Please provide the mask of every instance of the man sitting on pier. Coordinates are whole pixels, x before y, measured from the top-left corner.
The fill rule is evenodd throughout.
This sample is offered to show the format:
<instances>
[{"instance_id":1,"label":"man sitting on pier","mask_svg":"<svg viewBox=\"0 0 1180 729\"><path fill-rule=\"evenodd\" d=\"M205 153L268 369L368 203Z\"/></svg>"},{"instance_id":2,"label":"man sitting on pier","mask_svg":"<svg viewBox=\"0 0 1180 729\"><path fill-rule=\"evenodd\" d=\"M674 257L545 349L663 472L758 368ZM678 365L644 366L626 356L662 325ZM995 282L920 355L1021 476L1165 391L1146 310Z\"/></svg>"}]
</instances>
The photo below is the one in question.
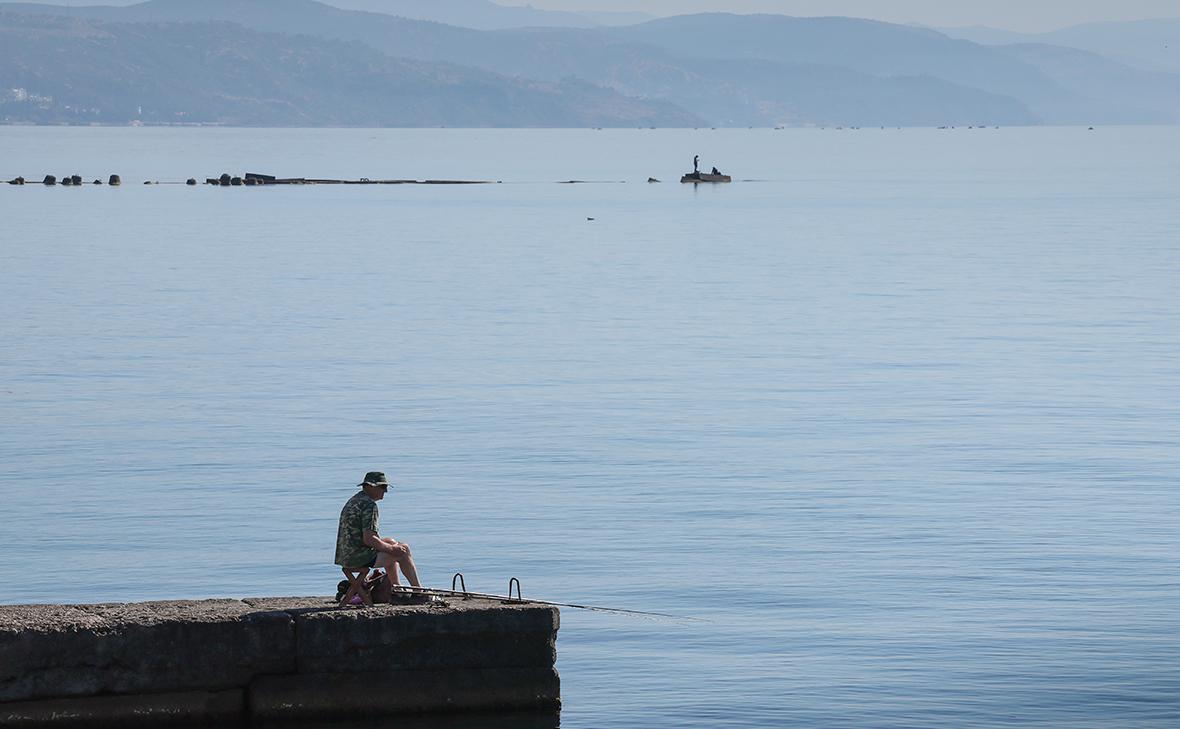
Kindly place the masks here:
<instances>
[{"instance_id":1,"label":"man sitting on pier","mask_svg":"<svg viewBox=\"0 0 1180 729\"><path fill-rule=\"evenodd\" d=\"M385 474L381 472L368 472L360 485L361 491L350 498L343 508L340 515L335 556L335 564L348 569L381 568L385 570L390 587L399 585L398 567L413 587L421 587L409 545L390 538L380 538L378 528L379 514L376 502L384 498L390 486Z\"/></svg>"}]
</instances>

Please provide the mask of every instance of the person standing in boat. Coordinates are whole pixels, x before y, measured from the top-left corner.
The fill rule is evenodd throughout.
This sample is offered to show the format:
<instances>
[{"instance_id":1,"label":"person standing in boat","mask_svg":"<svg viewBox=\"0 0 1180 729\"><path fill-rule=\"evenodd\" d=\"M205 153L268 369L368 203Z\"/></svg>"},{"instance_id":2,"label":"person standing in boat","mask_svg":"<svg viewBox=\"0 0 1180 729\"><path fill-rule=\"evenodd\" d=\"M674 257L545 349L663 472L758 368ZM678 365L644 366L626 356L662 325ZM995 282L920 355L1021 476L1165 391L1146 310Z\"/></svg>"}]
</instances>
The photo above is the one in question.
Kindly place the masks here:
<instances>
[{"instance_id":1,"label":"person standing in boat","mask_svg":"<svg viewBox=\"0 0 1180 729\"><path fill-rule=\"evenodd\" d=\"M694 175L699 175L699 155L694 155Z\"/></svg>"},{"instance_id":2,"label":"person standing in boat","mask_svg":"<svg viewBox=\"0 0 1180 729\"><path fill-rule=\"evenodd\" d=\"M399 585L398 568L414 588L421 586L409 545L379 535L379 514L376 502L384 498L390 486L385 474L381 472L368 472L360 486L361 490L346 502L340 515L335 556L335 564L342 567L351 568L375 567L384 569L392 586Z\"/></svg>"}]
</instances>

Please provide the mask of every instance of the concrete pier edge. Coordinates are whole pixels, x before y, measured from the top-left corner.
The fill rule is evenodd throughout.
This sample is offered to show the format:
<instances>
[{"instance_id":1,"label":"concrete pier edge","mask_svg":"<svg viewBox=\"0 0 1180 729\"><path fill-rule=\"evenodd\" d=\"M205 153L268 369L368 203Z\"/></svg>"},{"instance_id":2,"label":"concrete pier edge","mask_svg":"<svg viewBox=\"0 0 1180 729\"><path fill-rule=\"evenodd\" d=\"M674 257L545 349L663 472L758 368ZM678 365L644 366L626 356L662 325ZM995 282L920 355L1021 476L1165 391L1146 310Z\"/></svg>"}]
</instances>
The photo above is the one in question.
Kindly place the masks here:
<instances>
[{"instance_id":1,"label":"concrete pier edge","mask_svg":"<svg viewBox=\"0 0 1180 729\"><path fill-rule=\"evenodd\" d=\"M117 604L0 606L0 727L240 725L262 721L286 722L500 710L559 710L560 682L555 667L559 614L556 608L495 600L455 599L433 605L338 609L329 598L250 598L246 599Z\"/></svg>"}]
</instances>

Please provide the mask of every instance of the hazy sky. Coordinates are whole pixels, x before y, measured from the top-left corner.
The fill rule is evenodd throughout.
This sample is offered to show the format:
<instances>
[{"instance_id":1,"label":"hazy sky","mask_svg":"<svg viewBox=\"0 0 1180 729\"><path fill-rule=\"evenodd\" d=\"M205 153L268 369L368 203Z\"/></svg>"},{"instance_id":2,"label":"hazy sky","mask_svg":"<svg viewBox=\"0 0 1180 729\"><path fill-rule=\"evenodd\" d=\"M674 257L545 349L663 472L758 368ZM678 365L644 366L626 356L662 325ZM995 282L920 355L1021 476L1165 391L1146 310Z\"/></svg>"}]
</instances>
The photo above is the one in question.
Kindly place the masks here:
<instances>
[{"instance_id":1,"label":"hazy sky","mask_svg":"<svg viewBox=\"0 0 1180 729\"><path fill-rule=\"evenodd\" d=\"M1180 0L499 0L502 5L526 5L548 9L579 10L644 11L658 16L714 11L745 13L759 12L809 16L824 15L842 15L905 23L911 22L944 27L979 25L1025 31L1044 31L1097 20L1126 20L1180 16ZM129 5L142 0L39 0L64 5ZM334 5L334 0L323 0Z\"/></svg>"}]
</instances>

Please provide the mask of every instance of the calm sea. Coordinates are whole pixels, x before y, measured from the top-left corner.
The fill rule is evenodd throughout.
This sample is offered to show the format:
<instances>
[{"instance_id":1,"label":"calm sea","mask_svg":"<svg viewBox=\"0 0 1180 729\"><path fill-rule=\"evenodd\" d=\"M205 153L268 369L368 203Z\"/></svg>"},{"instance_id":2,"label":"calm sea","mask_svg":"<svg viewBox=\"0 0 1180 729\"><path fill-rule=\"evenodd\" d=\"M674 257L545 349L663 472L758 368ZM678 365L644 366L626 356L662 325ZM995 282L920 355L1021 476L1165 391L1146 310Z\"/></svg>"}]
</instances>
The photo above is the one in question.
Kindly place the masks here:
<instances>
[{"instance_id":1,"label":"calm sea","mask_svg":"<svg viewBox=\"0 0 1180 729\"><path fill-rule=\"evenodd\" d=\"M331 564L338 511L366 470L387 470L398 486L382 506L383 532L412 543L428 584L445 587L459 570L472 590L499 592L519 576L526 596L684 615L702 622L665 621L565 610L558 645L566 728L1071 726L1177 726L1180 709L1180 128L592 131L105 129L0 127L0 178L122 174L123 187L0 186L0 603L331 593L339 576ZM493 185L222 188L159 184L247 171L283 176L493 179ZM679 185L695 153L736 178L729 186Z\"/></svg>"}]
</instances>

